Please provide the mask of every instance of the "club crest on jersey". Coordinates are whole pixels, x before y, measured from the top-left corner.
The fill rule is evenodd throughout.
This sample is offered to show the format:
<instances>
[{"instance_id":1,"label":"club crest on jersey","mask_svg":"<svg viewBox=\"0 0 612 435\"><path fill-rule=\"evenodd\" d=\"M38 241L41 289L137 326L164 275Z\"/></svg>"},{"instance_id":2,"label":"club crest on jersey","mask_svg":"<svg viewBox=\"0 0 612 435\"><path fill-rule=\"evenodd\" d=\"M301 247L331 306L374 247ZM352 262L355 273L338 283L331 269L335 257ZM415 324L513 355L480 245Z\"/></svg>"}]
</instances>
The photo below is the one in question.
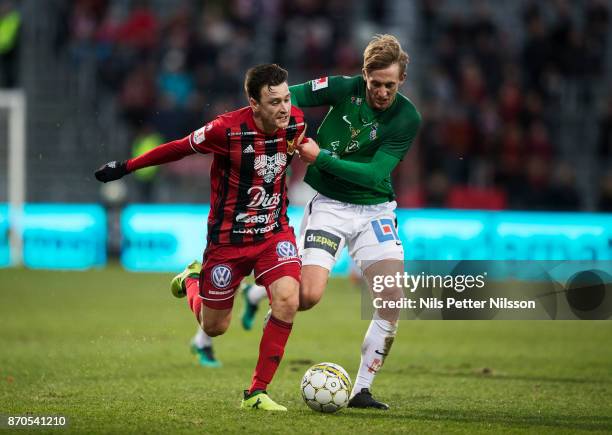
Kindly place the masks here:
<instances>
[{"instance_id":1,"label":"club crest on jersey","mask_svg":"<svg viewBox=\"0 0 612 435\"><path fill-rule=\"evenodd\" d=\"M231 282L232 278L232 274L231 270L228 266L224 265L216 265L212 270L211 274L212 282L215 287L219 289L223 289L229 286Z\"/></svg>"},{"instance_id":2,"label":"club crest on jersey","mask_svg":"<svg viewBox=\"0 0 612 435\"><path fill-rule=\"evenodd\" d=\"M294 141L295 143L295 138L291 140L287 140L287 154L292 155L294 155L293 154L295 150Z\"/></svg>"},{"instance_id":3,"label":"club crest on jersey","mask_svg":"<svg viewBox=\"0 0 612 435\"><path fill-rule=\"evenodd\" d=\"M312 80L312 91L317 91L328 87L328 77L322 77L315 80Z\"/></svg>"},{"instance_id":4,"label":"club crest on jersey","mask_svg":"<svg viewBox=\"0 0 612 435\"><path fill-rule=\"evenodd\" d=\"M376 139L377 137L377 130L378 124L376 123L374 123L371 128L370 134L369 135L369 139L372 141Z\"/></svg>"},{"instance_id":5,"label":"club crest on jersey","mask_svg":"<svg viewBox=\"0 0 612 435\"><path fill-rule=\"evenodd\" d=\"M286 258L297 257L297 250L294 244L288 241L282 241L277 244L276 249L277 255L282 258Z\"/></svg>"},{"instance_id":6,"label":"club crest on jersey","mask_svg":"<svg viewBox=\"0 0 612 435\"><path fill-rule=\"evenodd\" d=\"M276 153L274 156L260 155L255 158L254 164L254 168L259 176L263 178L266 183L272 182L276 176L282 173L286 166L287 158L285 153Z\"/></svg>"}]
</instances>

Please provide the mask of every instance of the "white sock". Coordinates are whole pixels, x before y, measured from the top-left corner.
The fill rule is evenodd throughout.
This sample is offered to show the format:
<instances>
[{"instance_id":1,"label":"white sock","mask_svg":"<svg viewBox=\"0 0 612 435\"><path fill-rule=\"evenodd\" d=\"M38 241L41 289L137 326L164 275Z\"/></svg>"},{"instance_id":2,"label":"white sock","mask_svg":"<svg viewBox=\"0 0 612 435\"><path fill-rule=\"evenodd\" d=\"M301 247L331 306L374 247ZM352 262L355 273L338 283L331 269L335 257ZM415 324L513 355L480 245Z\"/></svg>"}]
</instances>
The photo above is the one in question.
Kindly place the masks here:
<instances>
[{"instance_id":1,"label":"white sock","mask_svg":"<svg viewBox=\"0 0 612 435\"><path fill-rule=\"evenodd\" d=\"M250 303L256 305L263 299L267 297L267 293L265 287L263 286L258 285L254 284L249 288L248 292L247 297Z\"/></svg>"},{"instance_id":2,"label":"white sock","mask_svg":"<svg viewBox=\"0 0 612 435\"><path fill-rule=\"evenodd\" d=\"M212 346L212 339L200 328L199 327L196 334L193 338L193 343L196 347L202 349L200 348L208 347Z\"/></svg>"},{"instance_id":3,"label":"white sock","mask_svg":"<svg viewBox=\"0 0 612 435\"><path fill-rule=\"evenodd\" d=\"M390 350L397 331L397 325L381 318L375 313L367 331L361 349L361 358L360 367L351 394L351 398L358 393L364 388L370 388L376 374L381 367Z\"/></svg>"}]
</instances>

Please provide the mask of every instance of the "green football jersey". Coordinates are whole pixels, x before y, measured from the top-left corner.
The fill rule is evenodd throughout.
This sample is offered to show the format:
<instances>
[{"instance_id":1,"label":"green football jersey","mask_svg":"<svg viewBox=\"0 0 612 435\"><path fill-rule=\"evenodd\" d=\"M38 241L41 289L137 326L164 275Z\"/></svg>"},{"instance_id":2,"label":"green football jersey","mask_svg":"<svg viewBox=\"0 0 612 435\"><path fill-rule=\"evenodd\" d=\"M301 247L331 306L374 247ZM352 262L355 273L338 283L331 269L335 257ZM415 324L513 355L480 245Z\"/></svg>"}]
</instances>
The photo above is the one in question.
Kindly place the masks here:
<instances>
[{"instance_id":1,"label":"green football jersey","mask_svg":"<svg viewBox=\"0 0 612 435\"><path fill-rule=\"evenodd\" d=\"M377 111L369 107L366 101L366 84L361 76L348 77L336 76L323 78L290 87L292 103L299 107L331 106L317 133L317 142L322 151L341 161L367 163L371 162L376 152L382 152L401 161L411 145L420 125L421 117L412 102L406 97L398 93L392 105L384 111ZM367 186L353 182L321 169L317 163L309 165L305 178L307 183L320 193L333 199L354 204L377 204L393 200L395 196L391 183L391 169L387 172L378 183ZM375 166L364 165L364 172L376 170Z\"/></svg>"}]
</instances>

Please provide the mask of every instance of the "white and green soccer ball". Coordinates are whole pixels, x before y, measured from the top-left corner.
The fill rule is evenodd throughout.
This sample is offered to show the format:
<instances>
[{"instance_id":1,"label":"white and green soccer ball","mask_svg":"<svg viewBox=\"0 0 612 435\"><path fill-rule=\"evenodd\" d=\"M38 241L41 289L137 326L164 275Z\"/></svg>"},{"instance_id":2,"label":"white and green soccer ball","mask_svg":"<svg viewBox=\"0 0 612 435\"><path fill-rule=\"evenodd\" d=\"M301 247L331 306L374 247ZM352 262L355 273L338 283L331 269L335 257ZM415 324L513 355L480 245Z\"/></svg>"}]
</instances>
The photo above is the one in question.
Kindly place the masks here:
<instances>
[{"instance_id":1,"label":"white and green soccer ball","mask_svg":"<svg viewBox=\"0 0 612 435\"><path fill-rule=\"evenodd\" d=\"M302 396L307 405L312 409L319 412L332 413L337 411L347 406L352 385L348 373L339 365L333 363L323 362L315 365L308 369L302 378L301 387Z\"/></svg>"}]
</instances>

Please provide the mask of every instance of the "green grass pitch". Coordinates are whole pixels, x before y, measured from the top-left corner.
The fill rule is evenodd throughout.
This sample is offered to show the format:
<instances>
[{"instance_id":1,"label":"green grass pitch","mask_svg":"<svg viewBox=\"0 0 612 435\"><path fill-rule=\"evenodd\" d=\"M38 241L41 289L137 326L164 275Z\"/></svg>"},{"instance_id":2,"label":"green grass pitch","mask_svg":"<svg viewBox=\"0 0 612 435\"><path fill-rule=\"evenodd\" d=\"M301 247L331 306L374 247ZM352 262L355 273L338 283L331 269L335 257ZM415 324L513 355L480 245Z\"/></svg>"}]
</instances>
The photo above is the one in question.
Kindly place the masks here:
<instances>
[{"instance_id":1,"label":"green grass pitch","mask_svg":"<svg viewBox=\"0 0 612 435\"><path fill-rule=\"evenodd\" d=\"M187 347L196 325L185 300L173 299L168 289L170 274L135 274L113 267L102 270L75 273L0 269L0 415L66 415L70 426L53 432L96 433L349 433L472 433L477 432L592 433L612 431L612 322L403 321L391 354L373 386L375 394L393 407L387 412L346 409L332 416L312 412L301 400L299 385L302 374L314 362L331 361L344 366L354 378L359 362L359 347L368 322L360 319L360 293L346 280L332 280L322 303L309 312L299 314L284 359L269 390L272 397L289 408L288 413L272 414L239 410L242 389L248 385L257 356L263 312L251 333L241 330L239 319L241 300L236 301L233 324L226 335L215 339L216 353L225 366L220 369L201 369Z\"/></svg>"}]
</instances>

